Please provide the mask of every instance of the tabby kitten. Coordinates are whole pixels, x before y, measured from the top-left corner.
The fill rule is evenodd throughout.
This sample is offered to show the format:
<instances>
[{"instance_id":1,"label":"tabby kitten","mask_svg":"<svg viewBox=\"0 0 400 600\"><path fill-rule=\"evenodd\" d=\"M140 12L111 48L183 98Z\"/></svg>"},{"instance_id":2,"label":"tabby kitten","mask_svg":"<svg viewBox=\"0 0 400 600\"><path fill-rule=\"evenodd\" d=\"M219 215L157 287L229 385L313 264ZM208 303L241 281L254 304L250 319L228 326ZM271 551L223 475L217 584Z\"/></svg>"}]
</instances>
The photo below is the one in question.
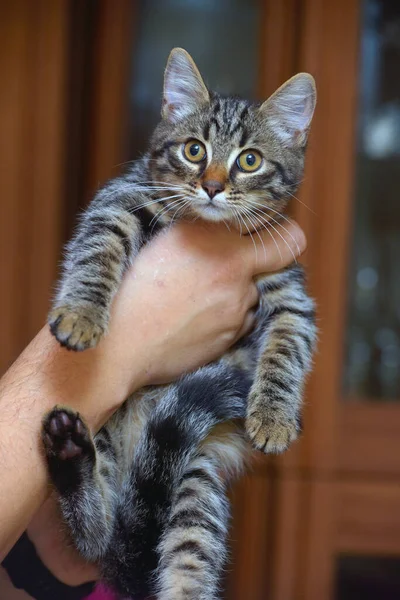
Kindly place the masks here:
<instances>
[{"instance_id":1,"label":"tabby kitten","mask_svg":"<svg viewBox=\"0 0 400 600\"><path fill-rule=\"evenodd\" d=\"M254 447L266 453L284 451L299 433L301 400L305 376L309 369L316 336L314 304L305 291L303 272L298 265L257 278L260 299L255 329L220 360L186 376L173 385L147 388L133 395L94 438L78 414L57 406L44 419L43 438L50 474L59 496L62 512L76 546L86 559L99 562L105 579L124 597L144 598L154 593L160 600L211 600L217 597L219 578L224 563L229 510L226 497L226 484L241 468L247 449L242 423ZM287 198L293 195L302 176L306 142L316 97L313 77L303 73L292 78L262 104L209 92L189 54L177 48L170 55L165 74L162 118L151 139L148 152L130 166L126 174L109 182L94 198L67 250L64 271L49 322L51 330L61 344L74 351L94 347L107 329L111 304L124 273L143 244L173 220L201 218L210 221L222 221L244 233L256 232L267 223L279 235Z\"/></svg>"}]
</instances>

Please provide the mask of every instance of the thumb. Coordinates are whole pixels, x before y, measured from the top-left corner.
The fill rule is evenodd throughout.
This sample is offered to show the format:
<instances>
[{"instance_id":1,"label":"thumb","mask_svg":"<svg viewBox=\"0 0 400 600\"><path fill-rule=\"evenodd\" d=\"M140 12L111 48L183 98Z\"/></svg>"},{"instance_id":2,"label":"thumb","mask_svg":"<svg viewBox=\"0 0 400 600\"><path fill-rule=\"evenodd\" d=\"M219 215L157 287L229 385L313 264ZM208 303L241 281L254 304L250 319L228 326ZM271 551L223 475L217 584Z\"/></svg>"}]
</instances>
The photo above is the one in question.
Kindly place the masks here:
<instances>
[{"instance_id":1,"label":"thumb","mask_svg":"<svg viewBox=\"0 0 400 600\"><path fill-rule=\"evenodd\" d=\"M246 244L244 244L244 250L246 254L246 259L252 266L252 271L254 275L279 270L287 266L297 259L305 250L307 245L305 234L298 224L292 220L288 220L283 223L278 223L273 225L269 225L260 231L252 232L251 235L246 235Z\"/></svg>"}]
</instances>

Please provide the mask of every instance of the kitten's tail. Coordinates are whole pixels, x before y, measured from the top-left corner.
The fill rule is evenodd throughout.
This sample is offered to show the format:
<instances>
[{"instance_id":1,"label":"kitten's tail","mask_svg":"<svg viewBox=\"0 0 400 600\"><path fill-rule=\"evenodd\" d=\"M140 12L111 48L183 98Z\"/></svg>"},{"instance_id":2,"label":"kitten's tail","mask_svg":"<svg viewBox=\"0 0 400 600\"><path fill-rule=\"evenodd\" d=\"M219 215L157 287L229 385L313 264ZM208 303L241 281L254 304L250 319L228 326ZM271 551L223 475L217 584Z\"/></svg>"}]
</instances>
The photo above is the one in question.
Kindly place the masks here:
<instances>
[{"instance_id":1,"label":"kitten's tail","mask_svg":"<svg viewBox=\"0 0 400 600\"><path fill-rule=\"evenodd\" d=\"M225 466L217 460L222 457L224 444L233 464L235 460L232 445L232 433L224 432L213 434L208 443L201 445L216 425L244 417L247 397L251 382L242 371L220 364L207 367L185 377L174 386L170 387L150 418L136 450L131 481L131 497L134 503L133 512L134 517L129 556L134 556L133 565L136 597L141 598L156 590L163 600L186 598L214 598L210 593L218 585L215 575L222 568L225 552L225 538L229 513L221 471ZM186 574L191 581L183 585ZM193 596L187 594L192 586ZM236 438L242 440L242 434Z\"/></svg>"}]
</instances>

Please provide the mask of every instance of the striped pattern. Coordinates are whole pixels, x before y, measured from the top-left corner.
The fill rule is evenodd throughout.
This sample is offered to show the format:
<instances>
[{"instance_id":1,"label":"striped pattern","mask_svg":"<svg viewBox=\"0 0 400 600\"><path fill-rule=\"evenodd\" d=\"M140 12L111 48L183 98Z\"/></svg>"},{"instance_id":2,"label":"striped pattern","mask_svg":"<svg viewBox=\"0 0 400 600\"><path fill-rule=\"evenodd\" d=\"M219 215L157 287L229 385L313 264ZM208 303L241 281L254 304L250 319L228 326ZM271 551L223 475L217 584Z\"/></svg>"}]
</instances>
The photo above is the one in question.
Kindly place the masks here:
<instances>
[{"instance_id":1,"label":"striped pattern","mask_svg":"<svg viewBox=\"0 0 400 600\"><path fill-rule=\"evenodd\" d=\"M248 400L246 427L249 436L256 448L267 453L278 453L287 449L290 443L296 439L301 431L301 405L305 376L311 370L312 357L316 342L315 309L313 300L305 292L303 271L301 267L293 267L282 272L258 280L261 300L260 310L265 318L260 320L264 325L261 331L257 331L262 341L253 384Z\"/></svg>"},{"instance_id":2,"label":"striped pattern","mask_svg":"<svg viewBox=\"0 0 400 600\"><path fill-rule=\"evenodd\" d=\"M218 597L220 577L226 558L226 541L229 519L229 508L225 491L225 484L218 472L218 466L214 458L202 455L194 459L184 474L181 483L177 489L170 517L158 548L161 558L158 568L157 593L159 599L174 600L185 597L202 600L213 600Z\"/></svg>"},{"instance_id":3,"label":"striped pattern","mask_svg":"<svg viewBox=\"0 0 400 600\"><path fill-rule=\"evenodd\" d=\"M255 330L215 363L181 379L176 385L147 388L131 396L93 440L78 414L57 406L44 420L43 437L50 475L59 495L61 509L75 545L86 559L99 562L104 578L123 598L144 599L153 594L159 600L216 600L225 557L229 510L226 493L229 482L241 472L251 446L267 453L283 452L301 431L301 403L305 377L310 369L316 338L314 302L307 296L302 268L293 266L281 272L258 278L259 301ZM159 229L181 219L221 220L241 232L254 235L268 223L271 235L279 235L284 227L286 199L294 194L303 172L305 145L316 97L311 77L303 74L293 79L262 105L235 98L224 98L207 90L191 58L181 49L171 54L165 78L163 120L156 128L145 156L129 165L126 174L108 183L97 195L81 219L74 237L67 247L63 273L49 320L51 330L61 344L74 351L95 346L108 327L111 304L125 271L140 249ZM256 149L263 158L259 171L242 173L236 159L243 149ZM183 146L191 139L199 140L207 150L205 159L196 164L184 157ZM218 176L219 190L211 204L203 183Z\"/></svg>"},{"instance_id":4,"label":"striped pattern","mask_svg":"<svg viewBox=\"0 0 400 600\"><path fill-rule=\"evenodd\" d=\"M113 181L98 193L88 212L83 214L76 234L66 249L66 258L62 277L52 311L49 316L49 323L52 331L62 345L74 350L81 350L95 346L107 328L112 300L120 285L125 268L136 254L140 246L142 233L139 218L130 212L132 188L129 178L122 178Z\"/></svg>"}]
</instances>

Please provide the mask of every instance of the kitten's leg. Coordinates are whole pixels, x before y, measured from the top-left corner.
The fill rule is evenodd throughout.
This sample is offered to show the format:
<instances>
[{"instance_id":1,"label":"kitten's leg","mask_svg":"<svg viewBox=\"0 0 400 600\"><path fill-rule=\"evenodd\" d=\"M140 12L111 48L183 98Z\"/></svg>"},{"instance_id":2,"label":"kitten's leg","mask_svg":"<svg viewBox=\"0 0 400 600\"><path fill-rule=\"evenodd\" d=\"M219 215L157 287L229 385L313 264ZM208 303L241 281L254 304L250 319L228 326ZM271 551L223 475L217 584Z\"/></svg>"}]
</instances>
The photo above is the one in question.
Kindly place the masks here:
<instances>
[{"instance_id":1,"label":"kitten's leg","mask_svg":"<svg viewBox=\"0 0 400 600\"><path fill-rule=\"evenodd\" d=\"M258 284L261 295L261 311L265 312L267 324L263 336L264 342L258 361L256 375L248 400L246 427L248 434L256 448L267 453L278 453L284 451L297 437L301 429L301 417L300 413L305 377L311 366L312 355L316 342L317 332L315 322L315 310L313 300L308 297L304 285L304 276L301 268L297 266L271 276L264 277Z\"/></svg>"},{"instance_id":2,"label":"kitten's leg","mask_svg":"<svg viewBox=\"0 0 400 600\"><path fill-rule=\"evenodd\" d=\"M132 208L143 201L143 195L135 191L135 185L126 178L121 178L112 181L98 192L81 221L76 234L68 246L64 272L56 298L48 319L51 330L60 343L70 349L81 350L95 346L107 328L111 303L114 296L119 287L125 268L136 254L141 244L141 227L139 218L133 213Z\"/></svg>"},{"instance_id":3,"label":"kitten's leg","mask_svg":"<svg viewBox=\"0 0 400 600\"><path fill-rule=\"evenodd\" d=\"M245 460L250 454L248 443L245 441L242 428L233 423L226 423L217 426L201 445L198 455L189 463L174 496L171 516L159 545L160 560L156 578L159 600L213 600L218 597L221 577L227 556L226 540L229 522L229 504L226 493L227 484L242 471Z\"/></svg>"},{"instance_id":4,"label":"kitten's leg","mask_svg":"<svg viewBox=\"0 0 400 600\"><path fill-rule=\"evenodd\" d=\"M198 456L199 449L216 425L244 418L246 402L251 382L244 371L221 364L210 365L184 377L173 385L165 387L157 406L152 412L134 449L130 477L126 479L119 504L119 539L114 535L115 547L111 547L103 566L103 575L123 595L131 597L146 597L150 595L159 562L158 547L166 529L170 526L178 533L190 526L189 521L193 518L193 528L209 545L212 558L212 548L216 545L220 548L218 561L204 566L204 577L209 578L208 589L212 592L198 597L210 599L216 586L224 554L224 532L226 527L227 511L220 471L224 465L224 460L215 460L210 467L215 476L216 493L211 488L210 477L204 472L204 482L198 469L193 467L193 457ZM207 487L208 493L196 502L193 497L193 513L188 515L180 514L175 523L170 521L177 489L190 464L195 471L186 477L199 476L199 486ZM159 595L164 599L173 597L170 590L168 596ZM179 597L184 598L185 585ZM166 568L166 577L173 572Z\"/></svg>"},{"instance_id":5,"label":"kitten's leg","mask_svg":"<svg viewBox=\"0 0 400 600\"><path fill-rule=\"evenodd\" d=\"M225 484L215 461L206 456L199 456L191 462L183 477L182 483L178 486L170 519L159 546L160 560L156 575L157 587L157 600L215 600L218 596L221 573L226 560L226 542L229 519L229 505L226 494Z\"/></svg>"},{"instance_id":6,"label":"kitten's leg","mask_svg":"<svg viewBox=\"0 0 400 600\"><path fill-rule=\"evenodd\" d=\"M109 436L104 428L96 437L96 445L87 427L76 412L65 408L55 407L46 417L43 424L42 436L51 480L59 493L59 502L63 517L69 528L74 544L83 557L90 561L98 561L107 550L112 532L116 507L116 470L115 455Z\"/></svg>"}]
</instances>

